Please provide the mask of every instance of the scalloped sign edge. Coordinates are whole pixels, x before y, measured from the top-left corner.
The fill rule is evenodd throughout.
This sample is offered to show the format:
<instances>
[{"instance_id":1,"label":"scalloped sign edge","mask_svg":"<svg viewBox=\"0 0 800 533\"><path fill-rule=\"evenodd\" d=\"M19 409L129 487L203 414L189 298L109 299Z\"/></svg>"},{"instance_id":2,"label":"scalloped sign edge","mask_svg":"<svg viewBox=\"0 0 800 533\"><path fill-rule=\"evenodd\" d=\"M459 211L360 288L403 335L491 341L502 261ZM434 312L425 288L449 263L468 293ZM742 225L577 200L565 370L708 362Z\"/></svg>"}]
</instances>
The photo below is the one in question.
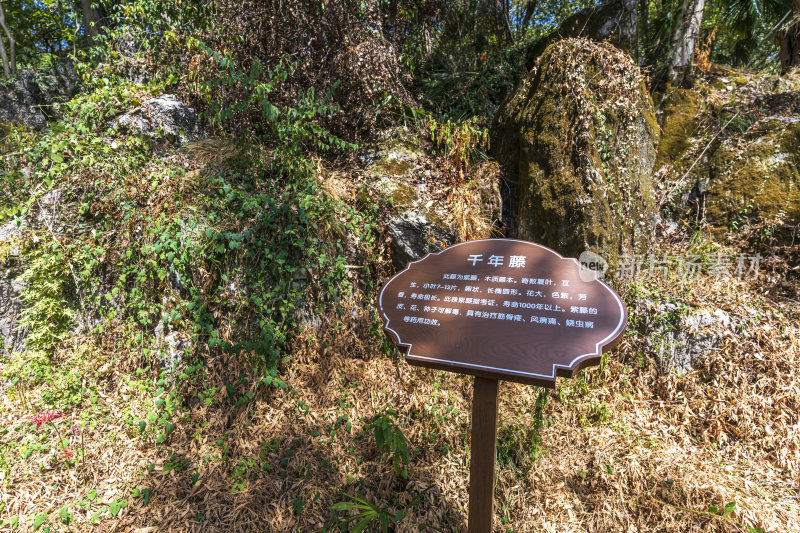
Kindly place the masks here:
<instances>
[{"instance_id":1,"label":"scalloped sign edge","mask_svg":"<svg viewBox=\"0 0 800 533\"><path fill-rule=\"evenodd\" d=\"M524 372L485 365L453 361L433 357L419 356L412 354L413 343L402 343L399 333L390 327L391 321L384 311L382 303L384 293L394 280L411 270L412 265L422 262L432 256L438 256L447 251L470 243L504 241L521 243L534 246L554 255L560 260L573 261L579 269L584 268L576 258L568 258L549 248L534 242L505 238L479 239L454 244L437 252L429 253L417 260L409 262L405 268L390 278L381 289L378 300L379 312L384 322L383 328L390 336L398 347L405 348L404 357L410 364L469 375L555 388L556 377L572 377L583 368L600 365L603 353L613 349L620 341L627 325L628 315L626 305L615 291L595 275L592 281L598 283L613 296L621 311L619 323L609 335L596 343L594 352L578 355L568 364L553 363L551 375Z\"/></svg>"}]
</instances>

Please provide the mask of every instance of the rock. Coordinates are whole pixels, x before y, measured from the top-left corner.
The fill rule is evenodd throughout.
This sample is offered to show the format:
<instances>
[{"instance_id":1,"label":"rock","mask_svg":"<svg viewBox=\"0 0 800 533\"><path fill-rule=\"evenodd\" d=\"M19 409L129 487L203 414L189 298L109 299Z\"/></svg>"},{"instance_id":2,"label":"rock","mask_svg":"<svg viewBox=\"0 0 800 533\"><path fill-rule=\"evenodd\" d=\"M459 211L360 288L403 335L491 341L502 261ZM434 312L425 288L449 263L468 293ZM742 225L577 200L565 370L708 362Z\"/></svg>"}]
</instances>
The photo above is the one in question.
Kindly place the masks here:
<instances>
[{"instance_id":1,"label":"rock","mask_svg":"<svg viewBox=\"0 0 800 533\"><path fill-rule=\"evenodd\" d=\"M50 72L36 71L24 71L19 73L17 79L4 83L0 92L0 122L18 124L39 131L46 128L49 120L58 116L58 110L60 103L67 101L76 94L78 87L78 78L72 62L63 62L55 65Z\"/></svg>"},{"instance_id":2,"label":"rock","mask_svg":"<svg viewBox=\"0 0 800 533\"><path fill-rule=\"evenodd\" d=\"M717 348L724 339L733 337L735 329L734 320L720 308L712 311L706 310L681 316L675 321L653 327L653 334L648 337L649 347L653 352L661 370L665 372L672 372L682 375L692 370L699 358ZM655 305L650 302L645 302L658 317L669 316L676 311L676 305L671 303Z\"/></svg>"},{"instance_id":3,"label":"rock","mask_svg":"<svg viewBox=\"0 0 800 533\"><path fill-rule=\"evenodd\" d=\"M431 162L420 147L420 140L414 132L403 128L397 130L390 141L383 143L376 149L363 153L358 159L374 177L370 184L375 196L389 200L392 206L385 221L391 238L390 252L394 265L402 269L408 262L420 259L427 254L436 252L462 239L489 237L495 221L499 219L501 202L495 166L476 167L468 182L451 188L446 186L447 178L430 170L438 165Z\"/></svg>"},{"instance_id":4,"label":"rock","mask_svg":"<svg viewBox=\"0 0 800 533\"><path fill-rule=\"evenodd\" d=\"M536 59L540 57L549 46L561 39L581 37L598 42L608 41L617 48L633 55L637 48L637 0L609 0L584 9L566 19L557 30L537 42L527 55L526 65L528 69L532 68Z\"/></svg>"},{"instance_id":5,"label":"rock","mask_svg":"<svg viewBox=\"0 0 800 533\"><path fill-rule=\"evenodd\" d=\"M656 216L650 175L655 161L658 132L651 101L641 73L630 57L606 43L596 43L583 39L566 39L550 46L513 94L500 107L493 126L493 153L501 164L511 189L503 208L509 235L544 244L567 256L576 257L586 249L599 254L614 265L620 252L638 249L651 236Z\"/></svg>"},{"instance_id":6,"label":"rock","mask_svg":"<svg viewBox=\"0 0 800 533\"><path fill-rule=\"evenodd\" d=\"M436 201L433 197L433 192L424 181L413 179L412 174L420 169L424 161L424 153L419 146L419 141L410 130L399 129L391 140L381 144L377 150L368 151L360 156L360 160L368 171L377 177L372 186L378 196L391 198L393 207L391 217L387 220L388 232L392 240L390 250L392 259L396 267L403 268L408 262L419 259L428 253L438 251L455 242L455 234L445 221L446 214L441 201Z\"/></svg>"},{"instance_id":7,"label":"rock","mask_svg":"<svg viewBox=\"0 0 800 533\"><path fill-rule=\"evenodd\" d=\"M782 75L775 77L774 88L774 92L793 92L800 91L800 69L794 69Z\"/></svg>"},{"instance_id":8,"label":"rock","mask_svg":"<svg viewBox=\"0 0 800 533\"><path fill-rule=\"evenodd\" d=\"M363 153L359 158L361 164L377 175L394 177L403 176L416 167L425 154L419 145L419 140L414 133L405 128L399 128L391 139L380 144L376 150L369 150Z\"/></svg>"},{"instance_id":9,"label":"rock","mask_svg":"<svg viewBox=\"0 0 800 533\"><path fill-rule=\"evenodd\" d=\"M157 357L163 368L170 376L174 375L175 371L181 367L184 359L184 354L189 344L184 341L179 333L172 331L171 326L165 327L163 321L159 321L154 330L154 336L155 338L154 347L158 350Z\"/></svg>"},{"instance_id":10,"label":"rock","mask_svg":"<svg viewBox=\"0 0 800 533\"><path fill-rule=\"evenodd\" d=\"M58 233L63 229L63 224L59 220L59 211L62 191L59 189L52 189L38 199L35 205L31 210L31 216L29 220L32 227L38 229L46 229Z\"/></svg>"},{"instance_id":11,"label":"rock","mask_svg":"<svg viewBox=\"0 0 800 533\"><path fill-rule=\"evenodd\" d=\"M23 236L23 228L13 221L0 227L0 354L23 350L24 346L24 332L18 330L16 326L18 316L22 309L21 294L25 286L21 278L25 268L21 253L21 243Z\"/></svg>"},{"instance_id":12,"label":"rock","mask_svg":"<svg viewBox=\"0 0 800 533\"><path fill-rule=\"evenodd\" d=\"M167 94L144 101L139 106L127 112L113 120L112 126L130 133L143 135L153 138L157 147L161 147L170 142L174 146L180 146L200 137L199 126L195 111L180 101L173 95Z\"/></svg>"},{"instance_id":13,"label":"rock","mask_svg":"<svg viewBox=\"0 0 800 533\"><path fill-rule=\"evenodd\" d=\"M757 224L764 222L775 224L770 234L780 241L788 241L793 238L794 229L800 224L800 117L780 117L764 118L749 128L743 135L726 140L713 154L706 167L699 172L698 189L705 190L705 200L702 206L706 221L715 233L722 234L731 229L735 230L747 223Z\"/></svg>"},{"instance_id":14,"label":"rock","mask_svg":"<svg viewBox=\"0 0 800 533\"><path fill-rule=\"evenodd\" d=\"M405 213L390 219L388 232L392 239L392 258L394 263L399 266L403 266L409 262L419 259L429 253L437 252L450 245L455 244L455 235L433 223L420 213Z\"/></svg>"}]
</instances>

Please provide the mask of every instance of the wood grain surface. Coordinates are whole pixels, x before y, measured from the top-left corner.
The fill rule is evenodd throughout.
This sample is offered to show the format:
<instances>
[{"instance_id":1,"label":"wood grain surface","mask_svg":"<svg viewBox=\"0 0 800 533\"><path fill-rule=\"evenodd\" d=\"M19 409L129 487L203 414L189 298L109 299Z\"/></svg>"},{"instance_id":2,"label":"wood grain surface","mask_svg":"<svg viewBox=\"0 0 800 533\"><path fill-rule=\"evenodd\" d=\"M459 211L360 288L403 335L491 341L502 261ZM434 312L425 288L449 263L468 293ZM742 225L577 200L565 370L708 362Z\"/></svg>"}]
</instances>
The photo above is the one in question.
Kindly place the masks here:
<instances>
[{"instance_id":1,"label":"wood grain surface","mask_svg":"<svg viewBox=\"0 0 800 533\"><path fill-rule=\"evenodd\" d=\"M492 529L495 476L498 380L476 377L473 386L472 421L470 465L469 506L468 533L490 533Z\"/></svg>"}]
</instances>

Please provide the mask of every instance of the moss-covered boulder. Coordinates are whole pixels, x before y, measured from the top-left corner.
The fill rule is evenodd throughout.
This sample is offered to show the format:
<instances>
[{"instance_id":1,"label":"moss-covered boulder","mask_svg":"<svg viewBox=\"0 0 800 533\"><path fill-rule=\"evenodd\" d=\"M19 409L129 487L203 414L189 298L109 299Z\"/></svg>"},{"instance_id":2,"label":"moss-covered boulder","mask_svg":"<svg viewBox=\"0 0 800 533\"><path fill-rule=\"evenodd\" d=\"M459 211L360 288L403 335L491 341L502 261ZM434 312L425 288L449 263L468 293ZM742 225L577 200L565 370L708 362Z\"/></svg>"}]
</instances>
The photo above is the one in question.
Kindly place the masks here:
<instances>
[{"instance_id":1,"label":"moss-covered boulder","mask_svg":"<svg viewBox=\"0 0 800 533\"><path fill-rule=\"evenodd\" d=\"M790 238L800 221L800 117L769 117L754 124L742 137L732 138L722 144L709 160L707 177L700 187L705 190L705 218L711 228L718 233L737 229L746 224L766 224L772 227L767 228L774 236Z\"/></svg>"},{"instance_id":2,"label":"moss-covered boulder","mask_svg":"<svg viewBox=\"0 0 800 533\"><path fill-rule=\"evenodd\" d=\"M511 234L547 245L568 256L575 256L586 250L597 251L613 262L621 251L634 248L650 234L655 214L650 175L655 161L658 132L651 101L640 70L627 55L607 43L596 43L583 39L565 39L550 46L514 93L501 106L493 126L493 153L503 166L507 181L517 186L509 202Z\"/></svg>"}]
</instances>

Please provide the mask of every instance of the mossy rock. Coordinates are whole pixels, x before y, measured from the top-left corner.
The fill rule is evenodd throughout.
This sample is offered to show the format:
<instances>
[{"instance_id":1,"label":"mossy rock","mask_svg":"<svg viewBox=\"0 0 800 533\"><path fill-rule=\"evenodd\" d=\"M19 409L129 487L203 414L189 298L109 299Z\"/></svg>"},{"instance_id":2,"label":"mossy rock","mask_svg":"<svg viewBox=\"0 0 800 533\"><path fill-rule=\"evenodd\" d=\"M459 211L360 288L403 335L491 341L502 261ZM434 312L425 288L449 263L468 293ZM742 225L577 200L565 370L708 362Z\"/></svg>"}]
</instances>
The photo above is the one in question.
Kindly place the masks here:
<instances>
[{"instance_id":1,"label":"mossy rock","mask_svg":"<svg viewBox=\"0 0 800 533\"><path fill-rule=\"evenodd\" d=\"M676 161L691 147L691 138L698 131L699 118L706 110L703 98L695 89L689 89L673 88L669 87L665 93L665 99L663 103L663 111L660 118L661 126L661 133L655 167L659 168L662 164Z\"/></svg>"},{"instance_id":2,"label":"mossy rock","mask_svg":"<svg viewBox=\"0 0 800 533\"><path fill-rule=\"evenodd\" d=\"M772 117L760 121L748 130L741 139L724 143L714 154L709 162L709 176L706 189L705 216L707 222L714 232L721 233L738 228L747 222L775 221L778 226L773 234L779 238L782 234L789 239L791 235L791 227L800 224L800 119L793 117Z\"/></svg>"},{"instance_id":3,"label":"mossy rock","mask_svg":"<svg viewBox=\"0 0 800 533\"><path fill-rule=\"evenodd\" d=\"M565 39L548 47L535 67L500 109L493 125L493 153L502 165L508 182L516 182L516 192L512 197L513 235L547 245L568 256L576 256L586 249L600 253L613 263L622 251L638 248L651 233L655 212L650 175L655 161L658 131L651 100L639 69L628 56L607 43L596 43L583 39Z\"/></svg>"},{"instance_id":4,"label":"mossy rock","mask_svg":"<svg viewBox=\"0 0 800 533\"><path fill-rule=\"evenodd\" d=\"M403 176L414 167L414 163L412 161L395 158L383 158L375 163L371 170L381 175L396 177Z\"/></svg>"},{"instance_id":5,"label":"mossy rock","mask_svg":"<svg viewBox=\"0 0 800 533\"><path fill-rule=\"evenodd\" d=\"M397 130L391 139L381 144L375 160L369 169L375 173L381 175L393 177L403 176L416 166L417 160L425 155L424 151L419 147L419 139L407 129L402 128Z\"/></svg>"}]
</instances>

